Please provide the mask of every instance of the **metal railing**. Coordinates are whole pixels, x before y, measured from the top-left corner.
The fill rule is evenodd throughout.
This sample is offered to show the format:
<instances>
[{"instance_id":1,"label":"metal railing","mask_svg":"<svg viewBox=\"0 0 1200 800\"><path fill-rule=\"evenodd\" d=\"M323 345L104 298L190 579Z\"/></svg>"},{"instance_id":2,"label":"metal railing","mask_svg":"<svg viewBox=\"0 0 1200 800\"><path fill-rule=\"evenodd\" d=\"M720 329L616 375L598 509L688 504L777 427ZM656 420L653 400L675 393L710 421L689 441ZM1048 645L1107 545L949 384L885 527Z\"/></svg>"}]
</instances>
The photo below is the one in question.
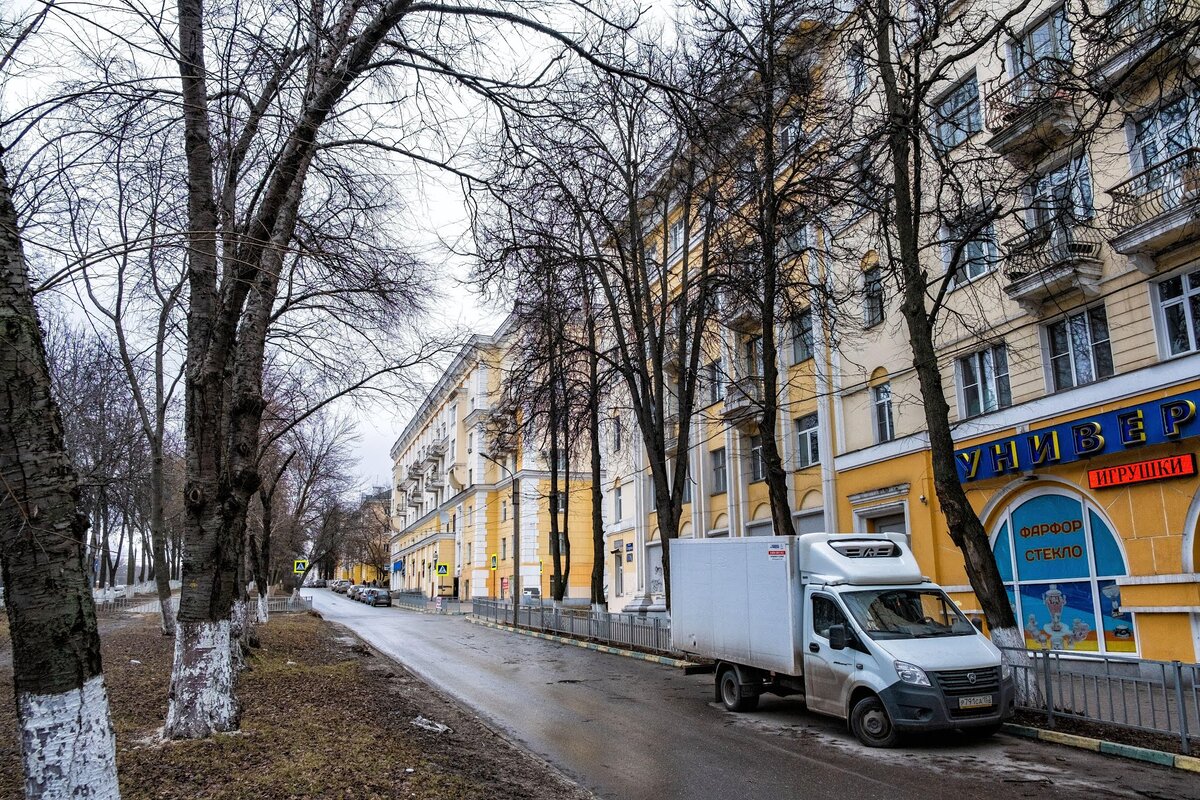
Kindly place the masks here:
<instances>
[{"instance_id":1,"label":"metal railing","mask_svg":"<svg viewBox=\"0 0 1200 800\"><path fill-rule=\"evenodd\" d=\"M588 609L571 609L542 604L528 605L523 604L518 608L519 626L538 631L556 633L605 644L621 646L658 654L675 654L671 648L669 619L664 616L599 612ZM512 603L502 601L475 599L472 604L472 614L477 618L501 624L513 624Z\"/></svg>"},{"instance_id":2,"label":"metal railing","mask_svg":"<svg viewBox=\"0 0 1200 800\"><path fill-rule=\"evenodd\" d=\"M1178 208L1188 201L1200 199L1200 148L1189 148L1153 165L1113 188L1110 193L1113 198L1112 217L1113 227L1122 232Z\"/></svg>"},{"instance_id":3,"label":"metal railing","mask_svg":"<svg viewBox=\"0 0 1200 800\"><path fill-rule=\"evenodd\" d=\"M96 602L97 616L105 616L120 612L137 613L160 613L161 605L159 599L133 598L118 597L110 600ZM313 602L311 597L276 596L267 598L268 614L302 613L313 610ZM252 611L258 599L252 597L250 601ZM177 596L170 601L177 607L179 600Z\"/></svg>"},{"instance_id":4,"label":"metal railing","mask_svg":"<svg viewBox=\"0 0 1200 800\"><path fill-rule=\"evenodd\" d=\"M1123 52L1135 48L1148 50L1169 41L1172 35L1179 32L1196 19L1199 5L1196 0L1135 0L1116 4L1081 27L1082 38L1087 42L1087 58L1094 67L1101 66Z\"/></svg>"},{"instance_id":5,"label":"metal railing","mask_svg":"<svg viewBox=\"0 0 1200 800\"><path fill-rule=\"evenodd\" d=\"M723 413L727 418L736 419L744 417L752 413L761 406L763 395L763 380L761 376L753 375L738 378L727 385L724 400Z\"/></svg>"},{"instance_id":6,"label":"metal railing","mask_svg":"<svg viewBox=\"0 0 1200 800\"><path fill-rule=\"evenodd\" d=\"M1009 256L1009 264L1005 274L1011 279L1038 273L1060 265L1087 259L1094 260L1100 258L1101 234L1089 224L1071 220L1060 220L1037 226L1005 242L1004 247Z\"/></svg>"},{"instance_id":7,"label":"metal railing","mask_svg":"<svg viewBox=\"0 0 1200 800\"><path fill-rule=\"evenodd\" d=\"M1071 71L1071 61L1060 57L1046 56L1034 61L1028 68L1005 81L1002 77L990 83L987 93L986 124L989 130L996 132L1016 122L1021 116L1030 111L1056 101L1069 101L1074 94L1065 82Z\"/></svg>"},{"instance_id":8,"label":"metal railing","mask_svg":"<svg viewBox=\"0 0 1200 800\"><path fill-rule=\"evenodd\" d=\"M1183 753L1189 753L1192 745L1200 736L1200 665L1171 661L1157 661L1107 655L1015 650L1014 678L1018 686L1036 687L1037 691L1022 693L1017 705L1028 711L1045 714L1048 726L1054 727L1056 718L1072 718L1178 738Z\"/></svg>"}]
</instances>

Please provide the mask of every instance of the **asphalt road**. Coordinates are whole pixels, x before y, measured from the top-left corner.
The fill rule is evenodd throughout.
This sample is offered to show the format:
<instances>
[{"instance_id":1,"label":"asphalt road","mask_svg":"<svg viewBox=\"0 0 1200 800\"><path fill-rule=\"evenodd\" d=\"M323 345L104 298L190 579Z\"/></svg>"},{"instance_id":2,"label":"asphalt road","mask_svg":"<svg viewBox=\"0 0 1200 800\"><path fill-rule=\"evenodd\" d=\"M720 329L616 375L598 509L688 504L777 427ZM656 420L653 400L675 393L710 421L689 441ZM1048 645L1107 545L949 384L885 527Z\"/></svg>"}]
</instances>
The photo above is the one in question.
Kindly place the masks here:
<instances>
[{"instance_id":1,"label":"asphalt road","mask_svg":"<svg viewBox=\"0 0 1200 800\"><path fill-rule=\"evenodd\" d=\"M603 798L618 800L663 800L667 798L764 798L930 800L976 798L1120 797L1200 799L1200 775L1001 735L987 742L966 742L954 733L912 741L901 748L886 751L861 747L838 721L808 713L798 700L764 697L757 712L732 715L713 702L711 675L685 676L680 670L490 629L457 617L433 616L393 608L371 608L323 590L311 590L315 606L327 619L343 624L443 692L459 700L505 734Z\"/></svg>"}]
</instances>

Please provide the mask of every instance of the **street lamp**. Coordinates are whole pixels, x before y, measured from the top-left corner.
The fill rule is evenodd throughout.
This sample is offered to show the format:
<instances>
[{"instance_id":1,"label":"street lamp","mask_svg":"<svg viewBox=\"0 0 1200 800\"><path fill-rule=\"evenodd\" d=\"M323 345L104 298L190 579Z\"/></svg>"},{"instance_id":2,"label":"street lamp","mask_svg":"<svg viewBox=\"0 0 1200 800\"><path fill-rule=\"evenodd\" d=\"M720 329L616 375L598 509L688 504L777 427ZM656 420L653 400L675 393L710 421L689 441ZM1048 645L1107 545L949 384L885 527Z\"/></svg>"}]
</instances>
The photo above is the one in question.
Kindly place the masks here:
<instances>
[{"instance_id":1,"label":"street lamp","mask_svg":"<svg viewBox=\"0 0 1200 800\"><path fill-rule=\"evenodd\" d=\"M511 481L512 489L513 524L513 549L514 569L512 586L513 590L513 626L518 628L520 598L521 592L520 565L520 511L519 500L520 496L519 479L506 465L486 452L481 452L482 456L496 465L505 472Z\"/></svg>"}]
</instances>

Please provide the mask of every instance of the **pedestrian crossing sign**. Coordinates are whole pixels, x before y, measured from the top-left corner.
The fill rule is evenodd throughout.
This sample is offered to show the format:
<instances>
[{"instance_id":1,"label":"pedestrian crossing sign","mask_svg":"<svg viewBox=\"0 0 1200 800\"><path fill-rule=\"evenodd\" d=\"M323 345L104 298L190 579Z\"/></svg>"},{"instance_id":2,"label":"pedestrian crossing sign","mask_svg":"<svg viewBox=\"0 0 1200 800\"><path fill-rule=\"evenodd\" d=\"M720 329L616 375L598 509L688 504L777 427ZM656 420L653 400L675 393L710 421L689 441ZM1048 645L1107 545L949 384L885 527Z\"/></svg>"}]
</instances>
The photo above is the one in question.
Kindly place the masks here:
<instances>
[{"instance_id":1,"label":"pedestrian crossing sign","mask_svg":"<svg viewBox=\"0 0 1200 800\"><path fill-rule=\"evenodd\" d=\"M497 555L493 554L490 560L490 569L494 571L497 569Z\"/></svg>"},{"instance_id":2,"label":"pedestrian crossing sign","mask_svg":"<svg viewBox=\"0 0 1200 800\"><path fill-rule=\"evenodd\" d=\"M448 575L448 564L437 564L436 570L438 575Z\"/></svg>"},{"instance_id":3,"label":"pedestrian crossing sign","mask_svg":"<svg viewBox=\"0 0 1200 800\"><path fill-rule=\"evenodd\" d=\"M294 574L301 575L308 569L308 559L296 559L294 562Z\"/></svg>"}]
</instances>

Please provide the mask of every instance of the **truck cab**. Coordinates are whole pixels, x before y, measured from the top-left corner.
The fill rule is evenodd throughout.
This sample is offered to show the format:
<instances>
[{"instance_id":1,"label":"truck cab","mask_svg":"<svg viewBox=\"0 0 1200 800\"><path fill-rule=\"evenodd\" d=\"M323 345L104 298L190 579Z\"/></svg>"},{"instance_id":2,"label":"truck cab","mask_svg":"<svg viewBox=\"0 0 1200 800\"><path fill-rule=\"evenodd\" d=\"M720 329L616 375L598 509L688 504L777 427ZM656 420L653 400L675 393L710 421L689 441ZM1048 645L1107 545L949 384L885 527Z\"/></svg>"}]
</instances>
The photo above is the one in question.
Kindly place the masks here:
<instances>
[{"instance_id":1,"label":"truck cab","mask_svg":"<svg viewBox=\"0 0 1200 800\"><path fill-rule=\"evenodd\" d=\"M854 734L868 746L892 746L904 732L956 729L990 735L1013 711L1014 693L1011 675L997 648L968 620L938 585L923 577L902 535L817 534L788 537L759 537L710 542L676 542L672 554L672 637L675 648L714 660L716 699L732 711L753 710L761 694L802 695L809 710L845 719Z\"/></svg>"}]
</instances>

